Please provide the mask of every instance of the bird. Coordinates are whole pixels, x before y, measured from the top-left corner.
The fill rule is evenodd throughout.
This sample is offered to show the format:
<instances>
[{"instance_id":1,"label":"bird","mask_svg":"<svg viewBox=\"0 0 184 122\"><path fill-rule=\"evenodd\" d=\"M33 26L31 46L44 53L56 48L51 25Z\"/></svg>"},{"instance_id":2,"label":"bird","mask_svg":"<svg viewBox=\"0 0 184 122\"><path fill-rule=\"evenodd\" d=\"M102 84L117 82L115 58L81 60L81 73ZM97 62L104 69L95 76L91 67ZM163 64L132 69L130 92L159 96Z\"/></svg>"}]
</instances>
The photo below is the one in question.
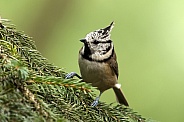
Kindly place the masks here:
<instances>
[{"instance_id":1,"label":"bird","mask_svg":"<svg viewBox=\"0 0 184 122\"><path fill-rule=\"evenodd\" d=\"M93 31L87 34L85 38L83 38L80 40L83 44L83 45L79 52L78 61L79 66L81 75L81 77L76 73L74 72L68 73L65 78L67 79L72 78L76 76L79 78L83 79L84 82L93 84L92 85L92 86L97 87L100 92L99 96L95 99L91 105L92 106L94 107L98 105L101 96L103 92L111 88L113 88L114 91L117 99L117 102L126 106L130 106L129 105L121 89L121 84L118 83L118 75L119 75L117 59L113 43L111 39L110 38L111 34L110 33L115 24L113 20L107 27Z\"/></svg>"}]
</instances>

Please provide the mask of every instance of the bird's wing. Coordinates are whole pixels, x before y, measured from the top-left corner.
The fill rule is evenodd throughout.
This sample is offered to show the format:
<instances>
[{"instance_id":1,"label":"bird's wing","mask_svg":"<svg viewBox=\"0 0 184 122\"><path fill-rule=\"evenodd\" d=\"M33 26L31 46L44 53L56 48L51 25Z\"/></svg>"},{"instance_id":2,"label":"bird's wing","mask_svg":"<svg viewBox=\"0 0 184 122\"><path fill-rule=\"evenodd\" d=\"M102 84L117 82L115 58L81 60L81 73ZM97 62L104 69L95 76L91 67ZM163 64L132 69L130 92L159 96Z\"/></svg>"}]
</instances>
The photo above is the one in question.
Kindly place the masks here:
<instances>
[{"instance_id":1,"label":"bird's wing","mask_svg":"<svg viewBox=\"0 0 184 122\"><path fill-rule=\"evenodd\" d=\"M116 73L117 79L119 74L118 68L118 64L116 58L116 54L113 50L112 54L113 53L112 57L111 57L109 61L108 59L108 62L112 70L113 72L114 70L115 75Z\"/></svg>"}]
</instances>

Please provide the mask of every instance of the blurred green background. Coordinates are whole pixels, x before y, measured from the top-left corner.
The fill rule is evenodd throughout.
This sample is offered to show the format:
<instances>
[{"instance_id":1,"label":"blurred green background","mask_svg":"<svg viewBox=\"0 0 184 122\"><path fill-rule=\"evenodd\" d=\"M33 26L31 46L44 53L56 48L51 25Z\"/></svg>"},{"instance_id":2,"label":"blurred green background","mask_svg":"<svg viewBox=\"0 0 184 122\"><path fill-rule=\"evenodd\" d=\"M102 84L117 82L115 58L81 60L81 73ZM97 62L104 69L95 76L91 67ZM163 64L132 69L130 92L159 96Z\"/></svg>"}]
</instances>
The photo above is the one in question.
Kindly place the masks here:
<instances>
[{"instance_id":1,"label":"blurred green background","mask_svg":"<svg viewBox=\"0 0 184 122\"><path fill-rule=\"evenodd\" d=\"M138 112L145 117L164 122L184 122L183 112L184 113L184 32L184 1L180 0L170 1L172 0L141 0L137 1L129 0L93 0L89 1L85 0L28 0L0 0L0 16L11 20L16 25L19 30L23 30L27 34L32 37L41 53L51 62L60 67L64 67L67 72L75 71L79 73L78 62L77 64L78 52L82 45L79 41L79 39L84 38L87 33L97 29L105 27L113 21L116 23L111 35L111 39L113 40L118 58L119 68L120 72L119 81L122 85L123 90L129 103L131 108ZM115 97L112 90L109 90L102 95L102 101L111 102L115 102Z\"/></svg>"}]
</instances>

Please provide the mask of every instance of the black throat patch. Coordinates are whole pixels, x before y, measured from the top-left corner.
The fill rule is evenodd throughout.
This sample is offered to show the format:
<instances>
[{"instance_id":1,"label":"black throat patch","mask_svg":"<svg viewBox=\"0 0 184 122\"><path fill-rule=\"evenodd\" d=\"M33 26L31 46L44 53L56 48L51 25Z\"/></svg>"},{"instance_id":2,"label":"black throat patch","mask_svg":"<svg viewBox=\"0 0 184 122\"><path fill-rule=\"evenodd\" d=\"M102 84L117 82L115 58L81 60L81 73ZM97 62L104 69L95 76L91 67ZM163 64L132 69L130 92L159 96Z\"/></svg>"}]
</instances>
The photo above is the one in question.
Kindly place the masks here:
<instances>
[{"instance_id":1,"label":"black throat patch","mask_svg":"<svg viewBox=\"0 0 184 122\"><path fill-rule=\"evenodd\" d=\"M90 56L92 54L90 49L87 43L84 43L84 52L85 53L81 54L83 58L88 59Z\"/></svg>"}]
</instances>

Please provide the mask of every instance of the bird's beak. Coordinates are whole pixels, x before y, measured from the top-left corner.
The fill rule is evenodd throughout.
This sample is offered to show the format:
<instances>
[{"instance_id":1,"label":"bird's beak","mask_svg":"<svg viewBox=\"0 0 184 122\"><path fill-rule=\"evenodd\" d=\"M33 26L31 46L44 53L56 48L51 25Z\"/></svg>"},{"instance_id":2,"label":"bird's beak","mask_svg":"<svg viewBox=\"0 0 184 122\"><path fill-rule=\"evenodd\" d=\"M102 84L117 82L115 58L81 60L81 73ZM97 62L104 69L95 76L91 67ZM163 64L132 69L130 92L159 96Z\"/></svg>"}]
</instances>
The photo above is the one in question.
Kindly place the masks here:
<instances>
[{"instance_id":1,"label":"bird's beak","mask_svg":"<svg viewBox=\"0 0 184 122\"><path fill-rule=\"evenodd\" d=\"M86 39L81 39L80 41L84 43L86 42Z\"/></svg>"}]
</instances>

